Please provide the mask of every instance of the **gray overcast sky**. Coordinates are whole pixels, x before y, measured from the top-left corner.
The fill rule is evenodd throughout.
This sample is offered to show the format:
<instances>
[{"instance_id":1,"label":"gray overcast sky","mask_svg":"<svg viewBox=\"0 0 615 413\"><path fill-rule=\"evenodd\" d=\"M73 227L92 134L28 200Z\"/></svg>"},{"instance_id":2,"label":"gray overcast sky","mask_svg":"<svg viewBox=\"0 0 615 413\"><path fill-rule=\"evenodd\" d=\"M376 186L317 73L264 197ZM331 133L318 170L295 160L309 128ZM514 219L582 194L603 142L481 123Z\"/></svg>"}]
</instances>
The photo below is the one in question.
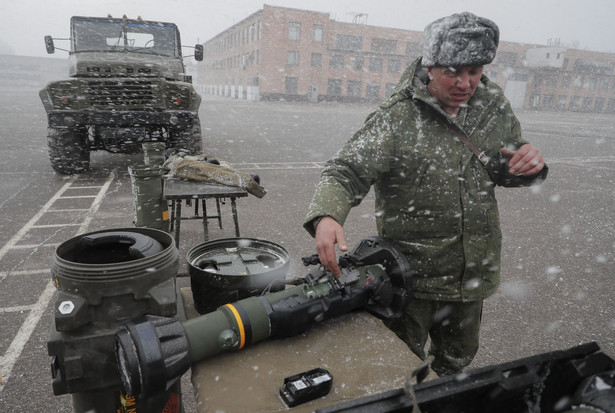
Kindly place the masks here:
<instances>
[{"instance_id":1,"label":"gray overcast sky","mask_svg":"<svg viewBox=\"0 0 615 413\"><path fill-rule=\"evenodd\" d=\"M461 11L469 11L493 20L501 27L501 40L546 45L549 39L559 39L564 46L615 53L615 26L612 21L615 14L615 1L611 0L372 0L269 0L266 4L325 12L337 21L350 22L356 13L367 13L367 24L372 25L422 31L427 24L437 18ZM145 19L174 22L179 26L183 43L189 45L206 41L230 26L262 8L264 2L254 0L12 0L0 0L0 54L12 54L28 56L46 56L43 43L43 35L50 34L56 37L68 37L69 18L73 15L104 16L110 13L116 18L126 14L130 17L141 16ZM56 57L65 57L65 54L56 53Z\"/></svg>"}]
</instances>

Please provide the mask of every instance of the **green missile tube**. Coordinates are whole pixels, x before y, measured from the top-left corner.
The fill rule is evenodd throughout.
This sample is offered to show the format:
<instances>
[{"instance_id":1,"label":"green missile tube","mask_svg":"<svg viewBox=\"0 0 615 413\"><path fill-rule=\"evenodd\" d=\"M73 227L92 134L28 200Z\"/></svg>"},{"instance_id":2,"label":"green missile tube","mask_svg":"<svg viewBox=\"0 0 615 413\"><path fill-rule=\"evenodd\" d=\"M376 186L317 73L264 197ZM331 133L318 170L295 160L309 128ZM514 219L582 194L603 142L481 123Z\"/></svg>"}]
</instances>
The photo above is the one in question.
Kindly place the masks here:
<instances>
[{"instance_id":1,"label":"green missile tube","mask_svg":"<svg viewBox=\"0 0 615 413\"><path fill-rule=\"evenodd\" d=\"M404 307L408 297L410 271L408 262L395 245L379 238L370 238L362 241L354 251L340 258L343 273L339 279L322 267L315 268L303 279L302 283L277 292L247 298L221 306L216 311L182 322L164 317L147 315L143 318L126 323L125 328L116 333L116 355L124 388L129 394L146 396L156 394L171 386L193 364L226 351L239 350L268 339L290 337L306 331L314 324L362 308L381 318L389 318L398 315Z\"/></svg>"}]
</instances>

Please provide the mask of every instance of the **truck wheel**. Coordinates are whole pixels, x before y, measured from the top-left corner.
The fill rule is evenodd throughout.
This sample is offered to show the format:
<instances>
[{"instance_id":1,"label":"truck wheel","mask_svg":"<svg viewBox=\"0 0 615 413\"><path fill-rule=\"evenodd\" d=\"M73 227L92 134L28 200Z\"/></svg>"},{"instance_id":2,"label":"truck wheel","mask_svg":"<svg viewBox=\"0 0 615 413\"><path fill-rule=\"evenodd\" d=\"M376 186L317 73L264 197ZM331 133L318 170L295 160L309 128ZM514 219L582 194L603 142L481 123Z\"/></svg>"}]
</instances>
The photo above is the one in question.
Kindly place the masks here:
<instances>
[{"instance_id":1,"label":"truck wheel","mask_svg":"<svg viewBox=\"0 0 615 413\"><path fill-rule=\"evenodd\" d=\"M68 130L53 128L48 128L48 148L51 165L55 172L62 175L68 175L85 172L89 171L90 155L86 145L87 133L86 129L80 129Z\"/></svg>"},{"instance_id":2,"label":"truck wheel","mask_svg":"<svg viewBox=\"0 0 615 413\"><path fill-rule=\"evenodd\" d=\"M197 154L202 152L202 141L201 132L200 121L198 117L196 117L193 122L192 128L181 132L177 133L171 143L172 147L178 150L185 150L192 154Z\"/></svg>"}]
</instances>

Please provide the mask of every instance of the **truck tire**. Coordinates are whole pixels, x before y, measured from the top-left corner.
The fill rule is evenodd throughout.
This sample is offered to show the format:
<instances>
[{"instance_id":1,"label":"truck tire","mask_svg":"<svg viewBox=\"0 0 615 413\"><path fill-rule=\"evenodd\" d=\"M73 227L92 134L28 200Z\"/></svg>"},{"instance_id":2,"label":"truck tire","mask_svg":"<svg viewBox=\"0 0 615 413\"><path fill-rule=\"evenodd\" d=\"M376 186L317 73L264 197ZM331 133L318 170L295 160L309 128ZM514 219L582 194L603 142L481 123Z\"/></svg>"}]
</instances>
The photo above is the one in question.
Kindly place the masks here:
<instances>
[{"instance_id":1,"label":"truck tire","mask_svg":"<svg viewBox=\"0 0 615 413\"><path fill-rule=\"evenodd\" d=\"M61 129L48 127L48 148L51 165L55 172L61 175L70 175L89 171L90 157L90 153L87 147L87 130L83 128L77 129Z\"/></svg>"},{"instance_id":2,"label":"truck tire","mask_svg":"<svg viewBox=\"0 0 615 413\"><path fill-rule=\"evenodd\" d=\"M191 154L197 154L202 152L202 141L201 132L200 121L198 117L196 117L191 128L180 132L176 134L173 138L170 145L178 151L183 150L187 151Z\"/></svg>"}]
</instances>

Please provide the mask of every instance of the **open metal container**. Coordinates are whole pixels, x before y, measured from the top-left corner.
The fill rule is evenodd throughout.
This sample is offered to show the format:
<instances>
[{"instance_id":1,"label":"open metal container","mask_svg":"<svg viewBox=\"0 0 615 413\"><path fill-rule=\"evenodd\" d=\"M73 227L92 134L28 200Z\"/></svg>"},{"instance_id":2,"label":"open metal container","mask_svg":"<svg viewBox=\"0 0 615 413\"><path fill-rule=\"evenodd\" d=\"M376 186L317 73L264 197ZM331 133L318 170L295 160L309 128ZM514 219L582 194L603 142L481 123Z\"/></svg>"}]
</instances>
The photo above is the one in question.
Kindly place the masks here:
<instances>
[{"instance_id":1,"label":"open metal container","mask_svg":"<svg viewBox=\"0 0 615 413\"><path fill-rule=\"evenodd\" d=\"M259 295L264 291L276 292L284 288L284 281L288 272L289 264L289 254L285 248L269 241L253 238L225 238L210 241L200 244L190 250L187 255L193 297L197 311L202 314L216 310L219 306L252 296Z\"/></svg>"}]
</instances>

